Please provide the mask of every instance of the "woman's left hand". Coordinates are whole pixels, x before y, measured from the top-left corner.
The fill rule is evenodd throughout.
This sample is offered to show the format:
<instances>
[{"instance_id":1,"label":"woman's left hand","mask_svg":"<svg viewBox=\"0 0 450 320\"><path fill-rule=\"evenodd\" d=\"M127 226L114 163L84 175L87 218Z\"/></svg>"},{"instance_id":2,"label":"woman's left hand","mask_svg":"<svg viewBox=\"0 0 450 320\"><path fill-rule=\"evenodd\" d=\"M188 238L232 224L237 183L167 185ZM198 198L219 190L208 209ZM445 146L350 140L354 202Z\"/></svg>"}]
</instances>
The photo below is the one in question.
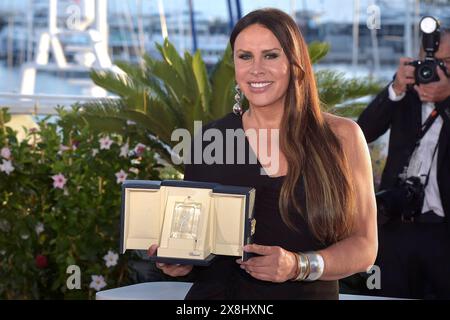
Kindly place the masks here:
<instances>
[{"instance_id":1,"label":"woman's left hand","mask_svg":"<svg viewBox=\"0 0 450 320\"><path fill-rule=\"evenodd\" d=\"M247 252L259 254L261 256L251 258L244 263L240 258L236 262L253 277L260 280L269 281L279 283L284 282L293 278L294 278L297 268L297 261L294 253L286 250L278 246L267 246L253 244L244 246L244 251Z\"/></svg>"}]
</instances>

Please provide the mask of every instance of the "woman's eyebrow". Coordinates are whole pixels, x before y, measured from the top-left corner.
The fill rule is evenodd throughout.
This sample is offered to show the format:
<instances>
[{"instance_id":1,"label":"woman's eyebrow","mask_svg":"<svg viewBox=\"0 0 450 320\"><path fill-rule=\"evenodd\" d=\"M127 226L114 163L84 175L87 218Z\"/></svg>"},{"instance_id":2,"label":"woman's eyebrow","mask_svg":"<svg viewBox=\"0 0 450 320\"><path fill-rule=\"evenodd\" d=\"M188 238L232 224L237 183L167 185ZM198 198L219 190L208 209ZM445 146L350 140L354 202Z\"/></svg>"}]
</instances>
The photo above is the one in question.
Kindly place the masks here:
<instances>
[{"instance_id":1,"label":"woman's eyebrow","mask_svg":"<svg viewBox=\"0 0 450 320\"><path fill-rule=\"evenodd\" d=\"M281 49L277 48L274 48L270 49L262 50L262 53L266 53L274 51L281 51ZM248 53L252 53L251 51L243 50L244 49L241 49L237 50L237 52Z\"/></svg>"}]
</instances>

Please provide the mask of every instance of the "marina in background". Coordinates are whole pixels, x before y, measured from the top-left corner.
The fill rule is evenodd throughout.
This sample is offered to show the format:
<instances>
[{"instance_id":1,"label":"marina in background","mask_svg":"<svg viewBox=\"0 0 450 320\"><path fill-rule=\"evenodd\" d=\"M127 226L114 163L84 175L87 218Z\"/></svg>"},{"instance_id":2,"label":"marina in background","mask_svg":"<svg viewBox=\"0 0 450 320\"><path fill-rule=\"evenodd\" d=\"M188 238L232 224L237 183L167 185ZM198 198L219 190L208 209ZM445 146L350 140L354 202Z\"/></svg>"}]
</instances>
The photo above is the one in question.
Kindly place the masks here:
<instances>
[{"instance_id":1,"label":"marina in background","mask_svg":"<svg viewBox=\"0 0 450 320\"><path fill-rule=\"evenodd\" d=\"M72 97L104 97L107 93L94 85L88 76L90 68L114 68L113 61L122 60L139 63L142 53L159 56L154 43L162 43L166 36L174 44L179 52L200 50L207 65L211 67L220 59L227 44L232 24L241 13L238 1L228 1L230 12L227 17L208 16L206 12L194 9L195 1L182 1L178 10L165 10L164 5L167 1L155 1L155 9L151 11L138 0L111 1L103 0L29 0L9 1L3 0L0 9L0 104L9 105L16 95L26 93L32 95L54 95ZM439 18L443 26L450 26L450 5L440 5L441 1L363 1L347 1L352 5L354 14L346 21L336 21L324 19L326 7L316 11L304 1L290 1L291 11L308 42L317 41L327 41L331 47L329 54L317 65L315 69L332 69L342 71L349 77L370 77L388 82L395 71L398 60L401 56L416 56L419 42L418 22L423 15L433 15ZM48 50L48 63L43 67L38 61L39 68L32 90L23 90L24 69L37 62L42 49L42 35L51 32L53 27L59 43L50 42ZM369 5L379 6L380 29L368 29ZM96 55L95 46L100 42L106 46L101 59ZM64 58L63 64L58 61L58 45Z\"/></svg>"}]
</instances>

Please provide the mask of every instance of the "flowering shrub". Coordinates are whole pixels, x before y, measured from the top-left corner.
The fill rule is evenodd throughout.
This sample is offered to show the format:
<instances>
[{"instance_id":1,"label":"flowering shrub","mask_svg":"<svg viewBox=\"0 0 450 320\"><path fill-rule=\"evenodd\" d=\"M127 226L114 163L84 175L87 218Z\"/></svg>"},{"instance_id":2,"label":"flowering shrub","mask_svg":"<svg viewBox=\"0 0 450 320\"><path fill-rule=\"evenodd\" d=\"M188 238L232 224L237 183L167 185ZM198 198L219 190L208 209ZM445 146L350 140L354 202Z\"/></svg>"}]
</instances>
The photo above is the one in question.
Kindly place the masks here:
<instances>
[{"instance_id":1,"label":"flowering shrub","mask_svg":"<svg viewBox=\"0 0 450 320\"><path fill-rule=\"evenodd\" d=\"M87 125L72 121L77 110L67 111L60 110L56 121L48 116L38 122L39 129L28 132L25 141L18 141L15 132L6 125L10 117L5 108L0 113L0 298L16 299L79 298L94 298L96 291L110 287L117 287L128 283L128 254L119 257L118 253L120 217L121 183L126 179L160 179L160 168L155 159L155 154L138 139L143 135L135 125L124 123L124 135L95 132ZM72 273L68 272L68 266L77 265L81 273L81 289L70 289L67 283Z\"/></svg>"}]
</instances>

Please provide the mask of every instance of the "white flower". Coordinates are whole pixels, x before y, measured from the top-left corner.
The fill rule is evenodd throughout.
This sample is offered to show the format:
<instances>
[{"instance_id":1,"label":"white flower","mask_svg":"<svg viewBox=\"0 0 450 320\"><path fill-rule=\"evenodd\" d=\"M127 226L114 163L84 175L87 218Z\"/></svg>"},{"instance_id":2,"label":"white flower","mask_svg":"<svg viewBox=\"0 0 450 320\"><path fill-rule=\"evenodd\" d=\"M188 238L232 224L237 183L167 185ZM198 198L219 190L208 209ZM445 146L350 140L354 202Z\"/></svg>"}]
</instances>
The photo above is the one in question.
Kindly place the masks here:
<instances>
[{"instance_id":1,"label":"white flower","mask_svg":"<svg viewBox=\"0 0 450 320\"><path fill-rule=\"evenodd\" d=\"M107 149L105 150L109 150L111 145L112 145L113 141L113 140L110 139L109 136L105 136L107 137L104 137L99 140L100 146L100 150Z\"/></svg>"},{"instance_id":2,"label":"white flower","mask_svg":"<svg viewBox=\"0 0 450 320\"><path fill-rule=\"evenodd\" d=\"M129 120L127 120L126 124L130 126L132 125L136 125L136 122Z\"/></svg>"},{"instance_id":3,"label":"white flower","mask_svg":"<svg viewBox=\"0 0 450 320\"><path fill-rule=\"evenodd\" d=\"M5 158L6 159L10 159L11 155L11 152L9 148L7 147L3 147L0 152L1 157Z\"/></svg>"},{"instance_id":4,"label":"white flower","mask_svg":"<svg viewBox=\"0 0 450 320\"><path fill-rule=\"evenodd\" d=\"M40 222L38 223L37 223L35 227L35 231L37 234L38 235L44 231L44 224Z\"/></svg>"},{"instance_id":5,"label":"white flower","mask_svg":"<svg viewBox=\"0 0 450 320\"><path fill-rule=\"evenodd\" d=\"M94 289L94 290L98 291L105 287L107 285L105 281L103 276L91 275L92 280L89 286L89 287Z\"/></svg>"},{"instance_id":6,"label":"white flower","mask_svg":"<svg viewBox=\"0 0 450 320\"><path fill-rule=\"evenodd\" d=\"M127 173L125 172L121 169L120 171L115 174L115 175L117 178L117 183L120 184L118 183L122 183L126 180L127 176Z\"/></svg>"},{"instance_id":7,"label":"white flower","mask_svg":"<svg viewBox=\"0 0 450 320\"><path fill-rule=\"evenodd\" d=\"M118 254L114 253L113 251L109 250L108 253L102 258L105 260L107 268L117 265L117 261L119 257Z\"/></svg>"},{"instance_id":8,"label":"white flower","mask_svg":"<svg viewBox=\"0 0 450 320\"><path fill-rule=\"evenodd\" d=\"M21 234L21 236L20 236L23 240L27 240L29 238L29 234Z\"/></svg>"},{"instance_id":9,"label":"white flower","mask_svg":"<svg viewBox=\"0 0 450 320\"><path fill-rule=\"evenodd\" d=\"M6 253L6 251L5 250L1 250L0 253L0 255L5 255Z\"/></svg>"},{"instance_id":10,"label":"white flower","mask_svg":"<svg viewBox=\"0 0 450 320\"><path fill-rule=\"evenodd\" d=\"M99 152L99 150L95 148L93 149L92 150L92 156L95 157Z\"/></svg>"},{"instance_id":11,"label":"white flower","mask_svg":"<svg viewBox=\"0 0 450 320\"><path fill-rule=\"evenodd\" d=\"M13 168L12 164L10 160L3 160L3 162L0 166L0 171L5 172L8 176L13 170L14 172L14 166Z\"/></svg>"},{"instance_id":12,"label":"white flower","mask_svg":"<svg viewBox=\"0 0 450 320\"><path fill-rule=\"evenodd\" d=\"M140 174L139 173L139 169L134 167L131 167L129 170L129 172L134 173L136 175Z\"/></svg>"},{"instance_id":13,"label":"white flower","mask_svg":"<svg viewBox=\"0 0 450 320\"><path fill-rule=\"evenodd\" d=\"M126 157L124 158L128 157L129 150L129 146L127 142L126 144L124 144L121 148L120 155L118 156L122 157Z\"/></svg>"}]
</instances>

